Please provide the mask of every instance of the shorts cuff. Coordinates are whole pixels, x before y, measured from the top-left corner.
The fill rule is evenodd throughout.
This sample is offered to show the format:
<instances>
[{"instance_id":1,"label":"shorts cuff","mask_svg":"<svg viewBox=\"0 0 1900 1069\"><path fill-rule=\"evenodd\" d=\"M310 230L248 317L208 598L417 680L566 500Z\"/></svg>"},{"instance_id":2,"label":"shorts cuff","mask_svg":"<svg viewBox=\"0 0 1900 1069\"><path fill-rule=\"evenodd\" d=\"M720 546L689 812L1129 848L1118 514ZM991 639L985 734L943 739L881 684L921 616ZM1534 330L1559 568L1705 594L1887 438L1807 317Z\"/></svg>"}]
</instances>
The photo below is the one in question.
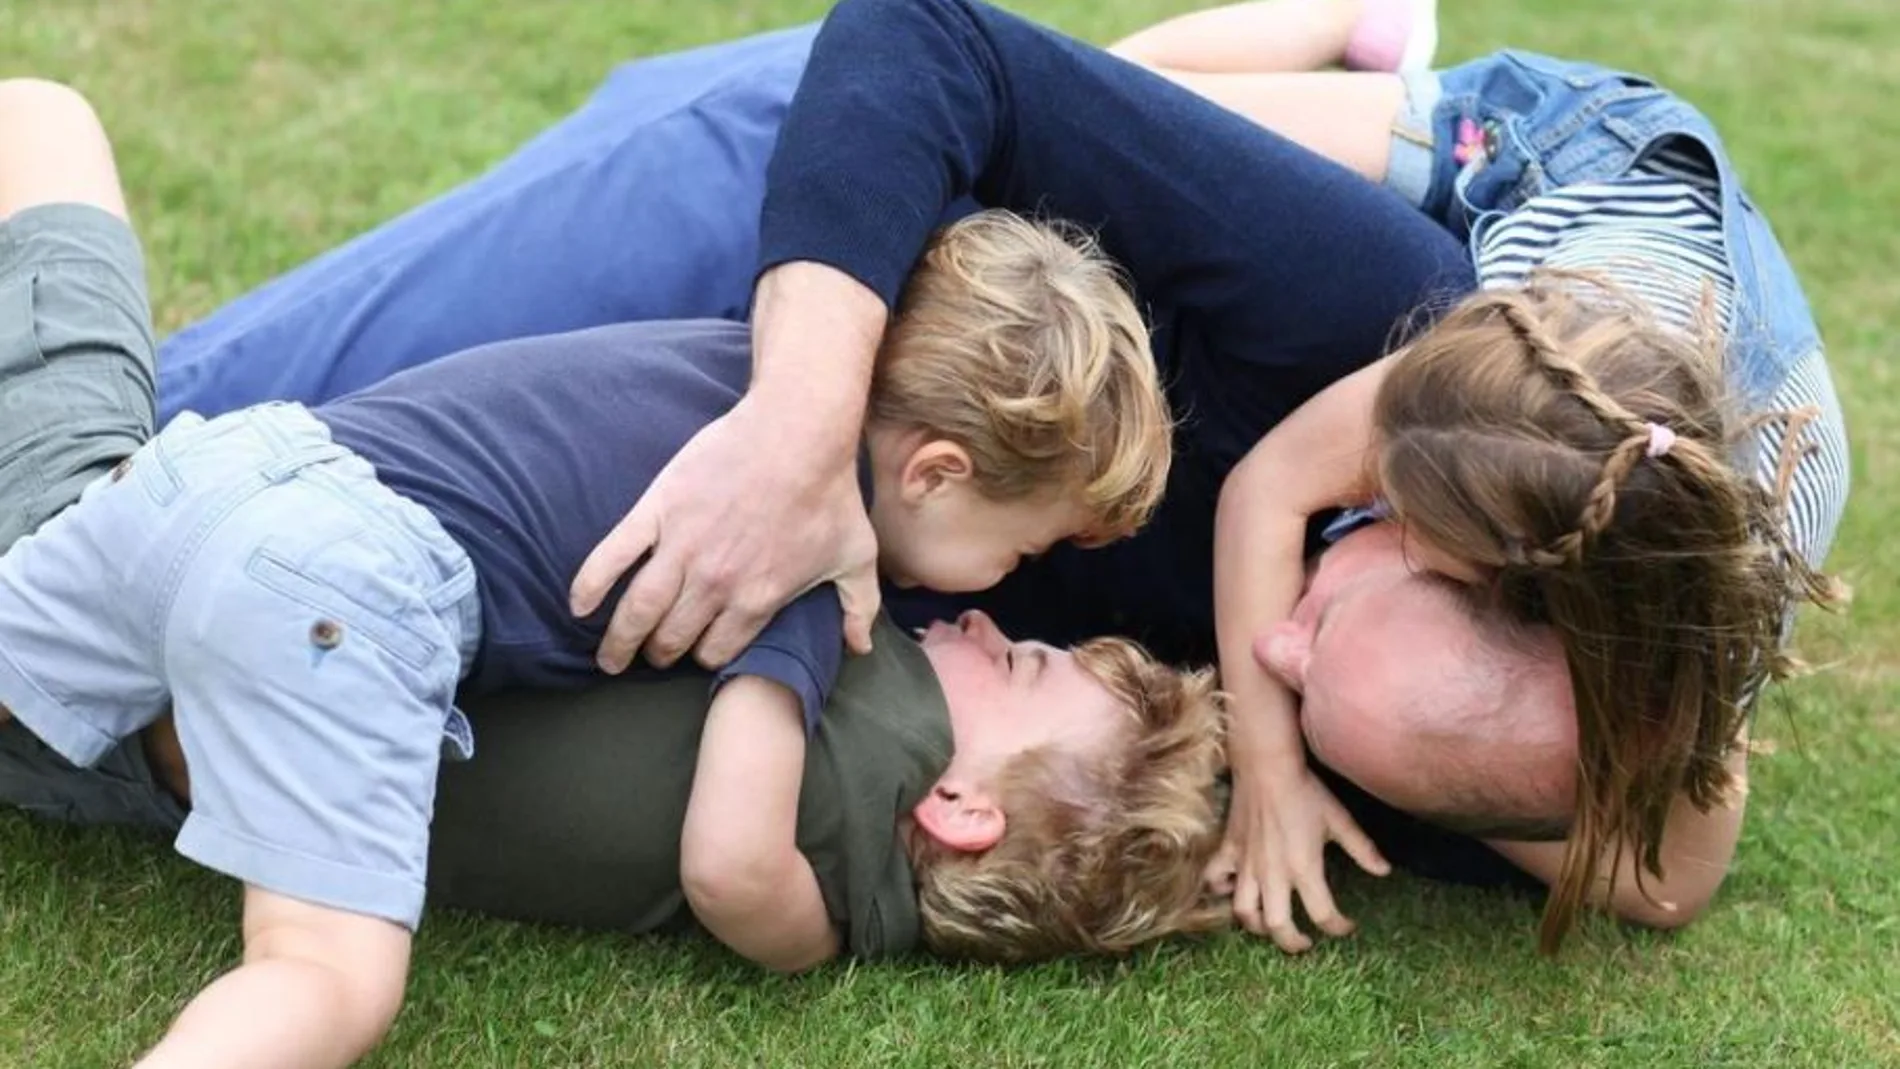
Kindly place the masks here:
<instances>
[{"instance_id":1,"label":"shorts cuff","mask_svg":"<svg viewBox=\"0 0 1900 1069\"><path fill-rule=\"evenodd\" d=\"M90 767L97 763L119 740L93 726L69 707L46 691L31 675L24 671L4 649L0 649L0 705L4 705L20 723L57 754L75 766Z\"/></svg>"},{"instance_id":2,"label":"shorts cuff","mask_svg":"<svg viewBox=\"0 0 1900 1069\"><path fill-rule=\"evenodd\" d=\"M1413 206L1423 208L1428 198L1436 165L1435 156L1436 141L1435 114L1444 92L1437 72L1405 72L1400 76L1405 88L1404 101L1393 122L1390 156L1384 184Z\"/></svg>"},{"instance_id":3,"label":"shorts cuff","mask_svg":"<svg viewBox=\"0 0 1900 1069\"><path fill-rule=\"evenodd\" d=\"M143 255L139 240L128 221L102 208L84 203L54 203L32 206L0 220L0 275L50 260L82 260L103 262L123 271L129 267L140 271L142 277Z\"/></svg>"},{"instance_id":4,"label":"shorts cuff","mask_svg":"<svg viewBox=\"0 0 1900 1069\"><path fill-rule=\"evenodd\" d=\"M411 879L305 855L237 833L196 811L187 817L173 845L180 854L208 868L262 889L326 907L387 919L413 931L418 927L425 898L425 886Z\"/></svg>"}]
</instances>

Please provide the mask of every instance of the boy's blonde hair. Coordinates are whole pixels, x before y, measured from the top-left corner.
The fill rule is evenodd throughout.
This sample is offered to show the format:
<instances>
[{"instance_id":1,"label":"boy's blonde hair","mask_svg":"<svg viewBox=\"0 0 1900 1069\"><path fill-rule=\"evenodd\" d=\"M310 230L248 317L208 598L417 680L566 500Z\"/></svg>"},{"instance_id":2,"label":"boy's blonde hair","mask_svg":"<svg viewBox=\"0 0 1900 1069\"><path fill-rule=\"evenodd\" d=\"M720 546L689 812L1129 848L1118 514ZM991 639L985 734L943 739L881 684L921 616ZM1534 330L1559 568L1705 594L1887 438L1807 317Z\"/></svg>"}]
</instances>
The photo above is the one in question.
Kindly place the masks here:
<instances>
[{"instance_id":1,"label":"boy's blonde hair","mask_svg":"<svg viewBox=\"0 0 1900 1069\"><path fill-rule=\"evenodd\" d=\"M1105 541L1131 534L1145 522L1161 498L1171 459L1171 423L1153 359L1147 328L1117 268L1086 234L990 209L967 217L938 232L909 279L879 353L869 408L870 419L956 442L970 454L977 486L991 500L1008 501L1051 492L1078 492L1095 518L1090 541Z\"/></svg>"},{"instance_id":2,"label":"boy's blonde hair","mask_svg":"<svg viewBox=\"0 0 1900 1069\"><path fill-rule=\"evenodd\" d=\"M1553 624L1564 646L1577 718L1577 802L1569 849L1547 904L1540 942L1553 951L1599 879L1600 860L1619 843L1633 848L1639 888L1645 871L1658 873L1663 825L1678 795L1705 809L1724 800L1734 785L1726 766L1757 688L1792 665L1782 646L1785 616L1800 600L1831 601L1835 587L1790 548L1781 495L1737 468L1732 458L1756 424L1738 417L1726 395L1720 334L1706 321L1696 335L1665 325L1637 300L1589 276L1546 273L1521 292L1489 292L1470 297L1395 361L1374 402L1377 479L1398 518L1425 541L1456 553L1493 575L1489 593L1521 620ZM1801 445L1791 426L1782 470L1790 471Z\"/></svg>"},{"instance_id":3,"label":"boy's blonde hair","mask_svg":"<svg viewBox=\"0 0 1900 1069\"><path fill-rule=\"evenodd\" d=\"M1037 749L1018 756L1003 769L995 791L1006 820L1004 836L986 852L965 854L943 846L919 831L910 838L926 947L943 956L1014 964L1074 954L1118 954L1165 935L1211 931L1229 923L1231 909L1204 891L1201 873L1220 843L1223 827L1217 777L1224 763L1222 708L1211 671L1182 672L1163 666L1130 641L1103 637L1076 647L1076 660L1127 708L1131 721L1117 743L1104 753L1084 756Z\"/></svg>"}]
</instances>

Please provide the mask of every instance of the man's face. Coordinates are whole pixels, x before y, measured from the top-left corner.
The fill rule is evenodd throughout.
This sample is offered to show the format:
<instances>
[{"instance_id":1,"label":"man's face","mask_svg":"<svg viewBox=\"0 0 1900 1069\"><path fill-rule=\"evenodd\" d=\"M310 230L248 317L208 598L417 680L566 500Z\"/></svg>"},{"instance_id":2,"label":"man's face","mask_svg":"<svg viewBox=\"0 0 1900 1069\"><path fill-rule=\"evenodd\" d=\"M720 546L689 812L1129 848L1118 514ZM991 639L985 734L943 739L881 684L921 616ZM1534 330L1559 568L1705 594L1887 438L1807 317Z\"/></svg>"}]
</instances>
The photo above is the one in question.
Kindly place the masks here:
<instances>
[{"instance_id":1,"label":"man's face","mask_svg":"<svg viewBox=\"0 0 1900 1069\"><path fill-rule=\"evenodd\" d=\"M1512 657L1555 656L1549 645L1487 657L1480 645L1488 641L1463 600L1443 577L1415 570L1396 524L1380 523L1353 532L1321 556L1292 615L1260 636L1255 649L1268 670L1302 697L1301 728L1316 757L1390 805L1416 812L1442 812L1445 768L1427 767L1445 745L1456 745L1467 766L1520 776L1550 777L1550 741L1560 747L1570 727L1563 705L1561 662L1508 675L1497 667ZM1505 707L1521 695L1530 698L1519 708ZM1534 761L1526 740L1543 756Z\"/></svg>"},{"instance_id":2,"label":"man's face","mask_svg":"<svg viewBox=\"0 0 1900 1069\"><path fill-rule=\"evenodd\" d=\"M1071 652L1034 642L1012 642L985 613L970 610L953 623L938 621L925 630L920 642L938 677L946 698L953 735L956 771L985 781L1014 755L1042 747L1085 753L1101 753L1129 722L1129 712L1098 679L1079 666Z\"/></svg>"}]
</instances>

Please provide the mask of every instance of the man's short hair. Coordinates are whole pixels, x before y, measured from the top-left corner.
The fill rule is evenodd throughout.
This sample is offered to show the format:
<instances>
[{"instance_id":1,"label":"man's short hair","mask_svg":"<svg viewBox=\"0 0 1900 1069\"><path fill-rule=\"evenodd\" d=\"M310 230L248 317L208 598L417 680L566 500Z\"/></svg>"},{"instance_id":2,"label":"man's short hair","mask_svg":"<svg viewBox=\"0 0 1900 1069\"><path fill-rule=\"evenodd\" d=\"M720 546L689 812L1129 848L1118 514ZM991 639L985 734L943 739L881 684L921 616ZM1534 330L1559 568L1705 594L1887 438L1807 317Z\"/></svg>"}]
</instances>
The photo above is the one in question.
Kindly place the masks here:
<instances>
[{"instance_id":1,"label":"man's short hair","mask_svg":"<svg viewBox=\"0 0 1900 1069\"><path fill-rule=\"evenodd\" d=\"M1567 837L1573 820L1575 748L1567 671L1560 647L1546 628L1520 624L1501 607L1476 592L1436 577L1413 578L1453 603L1472 626L1465 641L1449 643L1444 651L1446 670L1428 685L1414 688L1396 718L1418 751L1419 767L1431 776L1431 795L1441 803L1413 814L1449 830L1477 838L1556 842Z\"/></svg>"},{"instance_id":2,"label":"man's short hair","mask_svg":"<svg viewBox=\"0 0 1900 1069\"><path fill-rule=\"evenodd\" d=\"M1128 711L1131 722L1105 754L1073 755L1041 749L1020 755L1002 770L997 794L1007 821L1002 839L982 853L958 853L917 832L910 839L926 947L941 956L1013 963L1077 954L1120 954L1157 937L1214 930L1229 923L1231 909L1204 891L1201 872L1221 842L1223 824L1217 779L1224 762L1222 704L1211 671L1181 672L1158 663L1133 642L1105 637L1076 647L1077 663L1106 686Z\"/></svg>"}]
</instances>

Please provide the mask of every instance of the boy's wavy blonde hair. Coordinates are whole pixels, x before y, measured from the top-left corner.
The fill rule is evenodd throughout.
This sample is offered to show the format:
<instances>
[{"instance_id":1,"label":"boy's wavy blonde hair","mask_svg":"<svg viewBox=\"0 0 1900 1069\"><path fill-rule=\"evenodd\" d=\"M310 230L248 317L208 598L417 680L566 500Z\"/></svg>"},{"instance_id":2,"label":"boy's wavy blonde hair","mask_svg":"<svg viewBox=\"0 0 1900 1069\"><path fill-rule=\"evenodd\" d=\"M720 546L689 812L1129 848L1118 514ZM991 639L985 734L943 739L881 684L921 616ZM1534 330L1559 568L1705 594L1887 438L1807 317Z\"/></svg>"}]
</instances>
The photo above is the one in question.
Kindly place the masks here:
<instances>
[{"instance_id":1,"label":"boy's wavy blonde hair","mask_svg":"<svg viewBox=\"0 0 1900 1069\"><path fill-rule=\"evenodd\" d=\"M1800 602L1832 603L1840 589L1793 550L1787 532L1783 497L1800 452L1799 413L1791 414L1778 488L1765 486L1734 463L1759 423L1741 417L1727 395L1721 337L1709 298L1693 334L1660 322L1640 300L1592 276L1545 272L1522 291L1492 291L1470 297L1395 360L1374 401L1377 481L1406 529L1488 572L1488 593L1520 620L1550 624L1562 640L1574 695L1578 734L1577 803L1566 858L1548 901L1540 940L1553 951L1602 877L1603 859L1625 844L1637 858L1637 883L1659 871L1663 825L1678 796L1704 809L1724 801L1735 785L1724 762L1738 745L1752 697L1766 680L1784 675L1796 664L1783 647L1786 615Z\"/></svg>"},{"instance_id":2,"label":"boy's wavy blonde hair","mask_svg":"<svg viewBox=\"0 0 1900 1069\"><path fill-rule=\"evenodd\" d=\"M1078 755L1042 750L1021 754L1002 770L996 791L1007 822L1002 839L983 853L959 853L916 831L909 837L926 947L941 956L1016 964L1076 954L1122 954L1143 943L1170 935L1211 931L1229 924L1231 909L1205 892L1201 873L1220 843L1223 825L1217 778L1224 764L1222 705L1211 670L1181 672L1158 663L1135 643L1104 637L1075 647L1076 662L1104 685L1127 708L1130 721L1118 744L1101 754Z\"/></svg>"},{"instance_id":3,"label":"boy's wavy blonde hair","mask_svg":"<svg viewBox=\"0 0 1900 1069\"><path fill-rule=\"evenodd\" d=\"M977 487L992 500L1008 501L1051 492L1078 493L1095 520L1086 540L1099 543L1130 535L1146 521L1161 498L1171 461L1171 422L1153 358L1147 328L1117 267L1085 233L1050 222L1034 222L1002 210L986 210L960 220L937 233L903 291L878 356L869 408L869 419L956 442L970 453Z\"/></svg>"}]
</instances>

